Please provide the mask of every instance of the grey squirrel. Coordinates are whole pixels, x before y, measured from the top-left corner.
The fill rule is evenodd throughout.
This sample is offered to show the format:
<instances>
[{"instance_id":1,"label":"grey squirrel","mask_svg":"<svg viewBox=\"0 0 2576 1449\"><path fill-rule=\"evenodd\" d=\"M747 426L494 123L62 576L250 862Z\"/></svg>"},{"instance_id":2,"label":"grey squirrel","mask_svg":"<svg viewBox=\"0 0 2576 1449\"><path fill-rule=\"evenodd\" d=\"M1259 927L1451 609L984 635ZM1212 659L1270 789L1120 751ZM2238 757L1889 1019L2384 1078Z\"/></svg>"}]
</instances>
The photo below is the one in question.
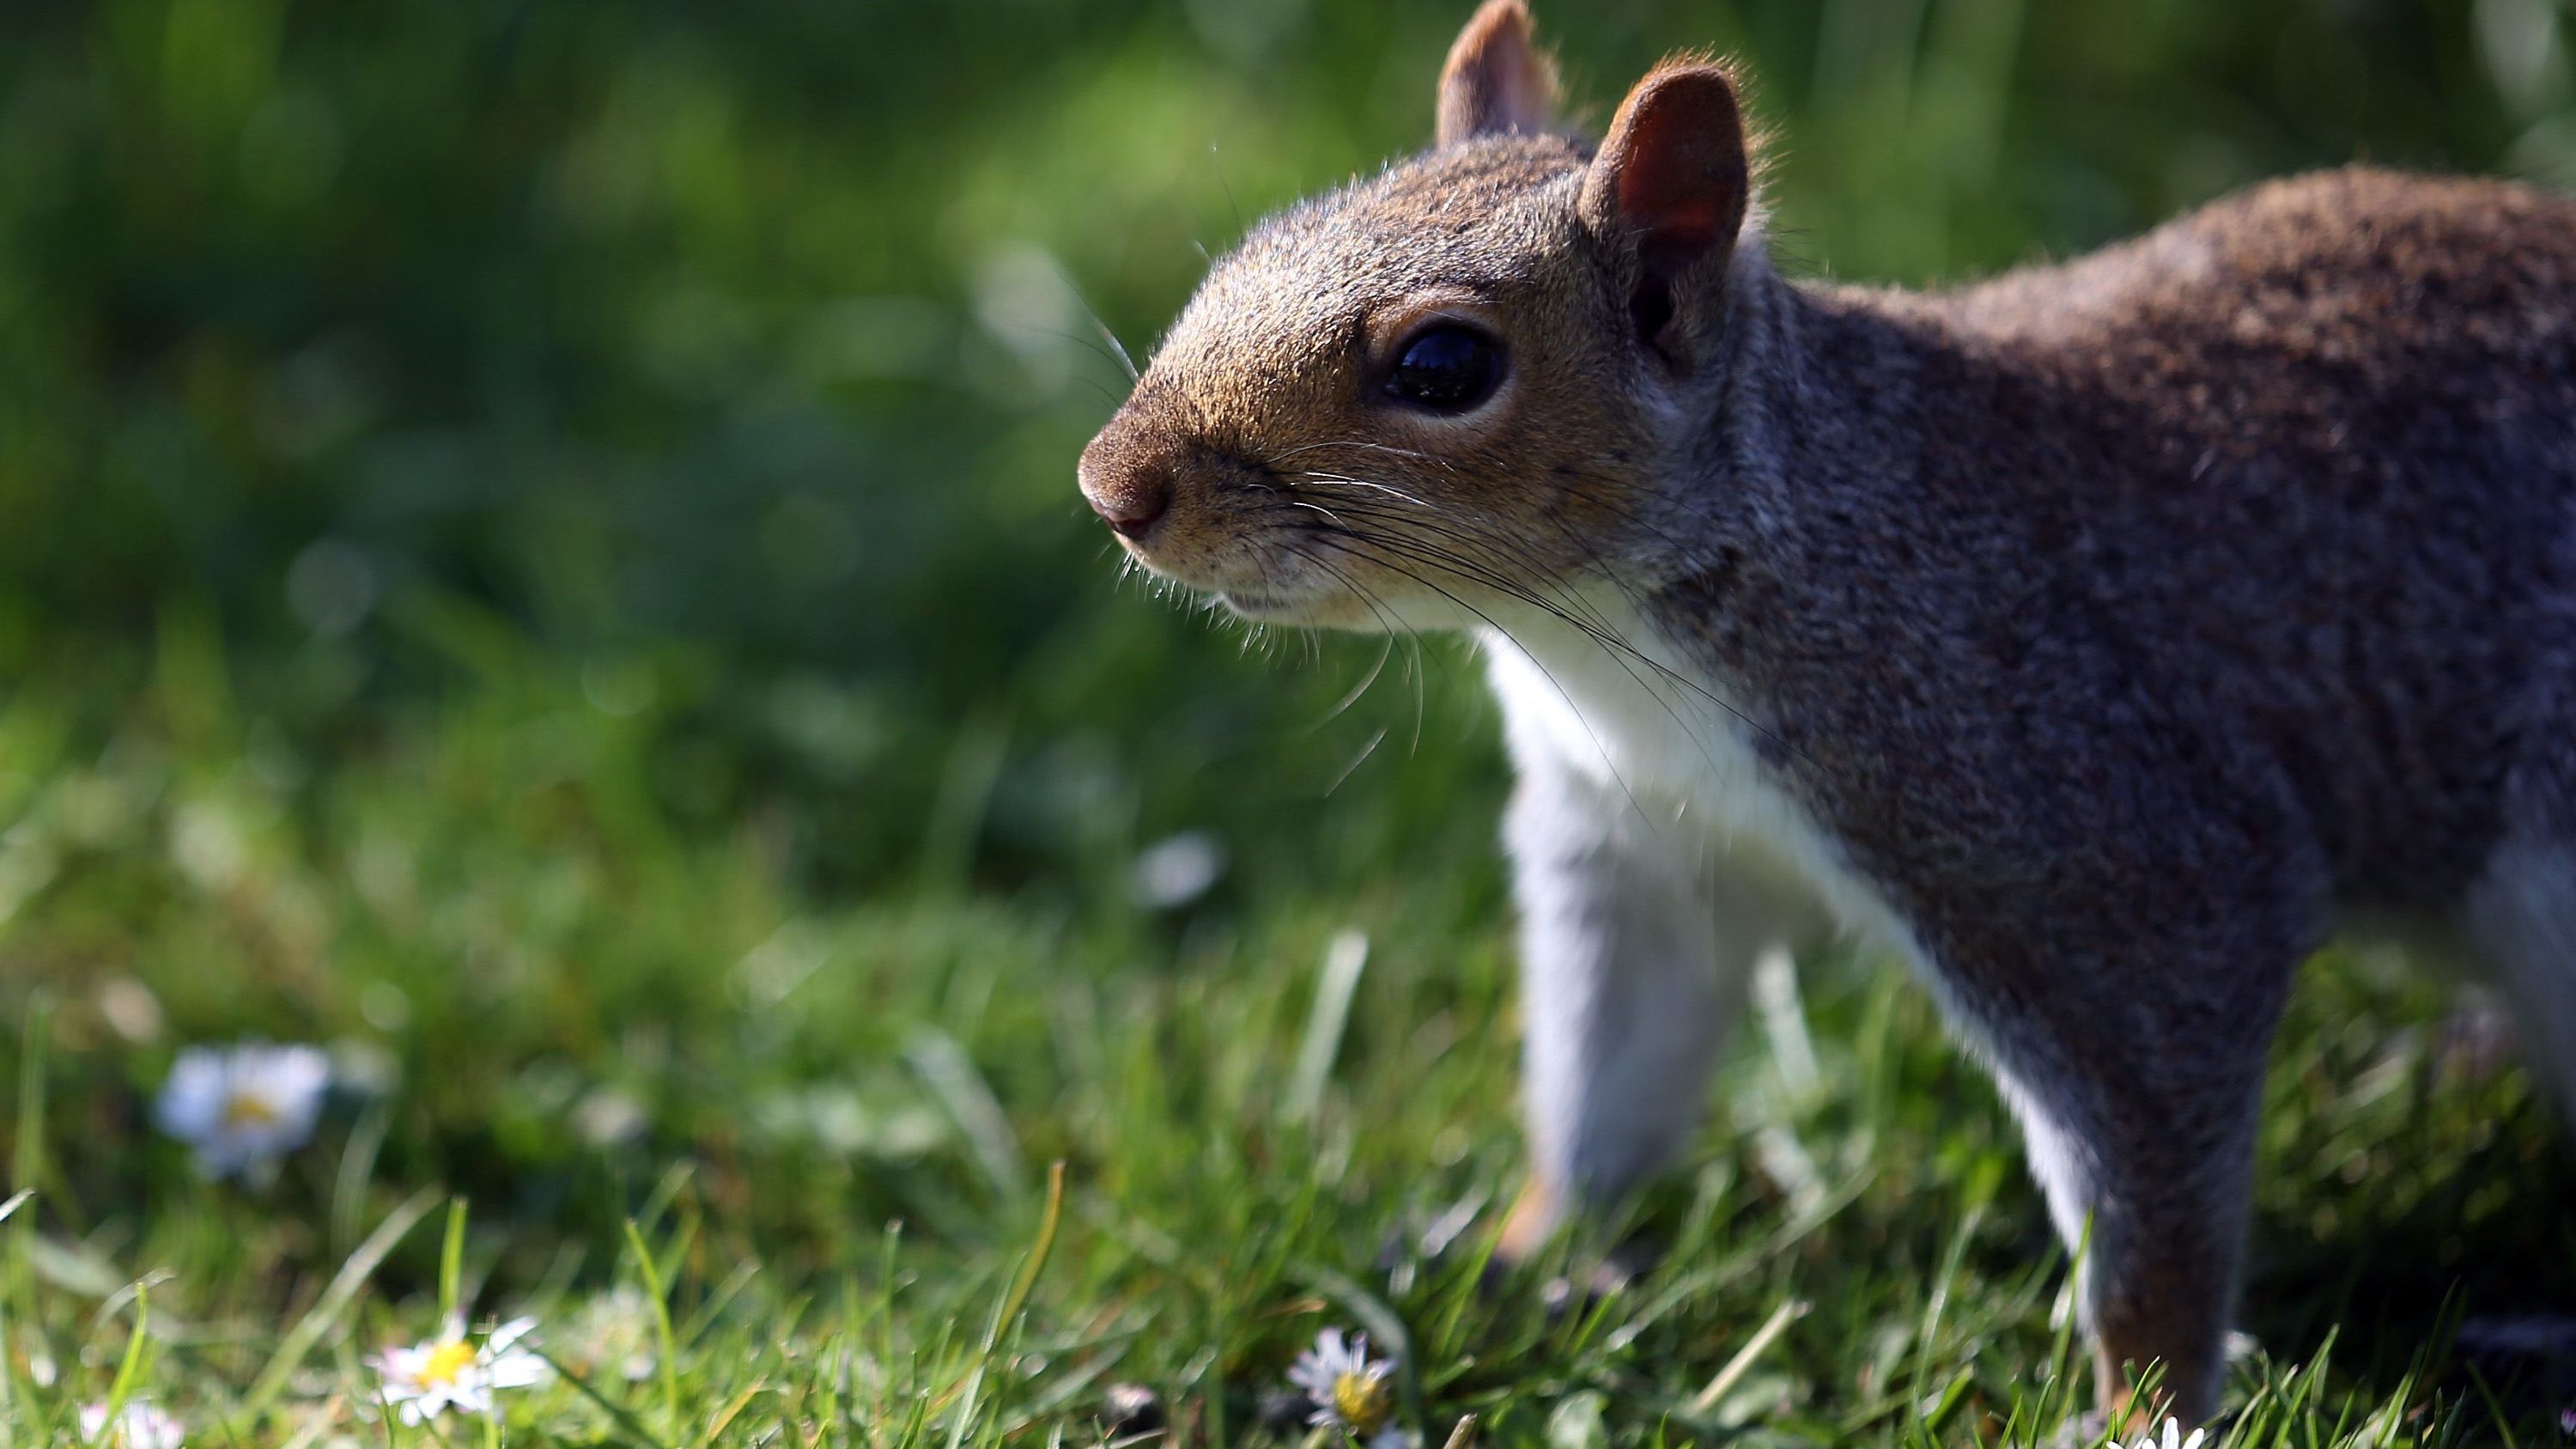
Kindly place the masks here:
<instances>
[{"instance_id":1,"label":"grey squirrel","mask_svg":"<svg viewBox=\"0 0 2576 1449\"><path fill-rule=\"evenodd\" d=\"M1685 1145L1751 959L1765 946L1835 924L1887 944L1913 963L2017 1113L2056 1228L2085 1251L2079 1296L2109 1413L2209 1415L2239 1271L2264 1058L2298 965L2333 931L2367 920L2434 928L2487 968L2511 998L2537 1073L2576 1112L2576 204L2525 186L2350 168L2263 185L2079 260L1932 294L1787 282L1765 255L1755 152L1726 65L1685 56L1639 80L1597 143L1558 129L1553 74L1520 0L1488 0L1458 39L1440 79L1432 150L1264 221L1213 271L1079 466L1081 490L1133 558L1265 624L1470 632L1486 654L1519 780L1505 828L1522 922L1531 1179L1504 1232L1509 1253L1631 1186ZM2161 1404L2132 1401L2132 1372L2162 1363Z\"/></svg>"}]
</instances>

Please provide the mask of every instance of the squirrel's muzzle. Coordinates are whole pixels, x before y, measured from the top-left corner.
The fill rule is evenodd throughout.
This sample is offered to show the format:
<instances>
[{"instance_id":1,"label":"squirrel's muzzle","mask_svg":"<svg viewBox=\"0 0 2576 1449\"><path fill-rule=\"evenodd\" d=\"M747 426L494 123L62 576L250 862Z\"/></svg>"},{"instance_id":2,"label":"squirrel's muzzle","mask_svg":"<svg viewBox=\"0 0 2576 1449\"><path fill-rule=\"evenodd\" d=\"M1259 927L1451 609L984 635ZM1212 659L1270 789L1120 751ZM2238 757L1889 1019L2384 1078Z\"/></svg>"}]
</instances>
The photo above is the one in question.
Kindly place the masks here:
<instances>
[{"instance_id":1,"label":"squirrel's muzzle","mask_svg":"<svg viewBox=\"0 0 2576 1449\"><path fill-rule=\"evenodd\" d=\"M1128 539L1143 540L1170 510L1174 489L1174 470L1170 450L1153 445L1143 434L1128 410L1122 410L1085 449L1078 467L1078 483L1088 504L1112 529Z\"/></svg>"}]
</instances>

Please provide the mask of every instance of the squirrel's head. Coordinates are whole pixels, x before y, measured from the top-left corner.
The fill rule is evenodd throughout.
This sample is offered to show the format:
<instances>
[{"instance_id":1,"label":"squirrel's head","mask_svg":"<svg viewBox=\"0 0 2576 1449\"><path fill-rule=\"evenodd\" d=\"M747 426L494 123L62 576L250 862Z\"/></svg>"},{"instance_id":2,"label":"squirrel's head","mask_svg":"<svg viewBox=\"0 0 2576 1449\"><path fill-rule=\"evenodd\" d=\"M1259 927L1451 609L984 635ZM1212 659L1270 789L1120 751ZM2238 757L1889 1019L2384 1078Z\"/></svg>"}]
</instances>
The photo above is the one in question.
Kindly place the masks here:
<instances>
[{"instance_id":1,"label":"squirrel's head","mask_svg":"<svg viewBox=\"0 0 2576 1449\"><path fill-rule=\"evenodd\" d=\"M1268 218L1210 274L1121 408L1081 457L1080 488L1132 557L1256 620L1365 628L1469 623L1515 600L1534 604L1594 575L1617 575L1662 539L1655 494L1724 369L1730 264L1744 226L1751 178L1745 134L1729 72L1703 59L1667 61L1633 87L1598 145L1556 131L1553 67L1533 45L1523 0L1489 0L1457 39L1439 80L1436 146L1378 176Z\"/></svg>"}]
</instances>

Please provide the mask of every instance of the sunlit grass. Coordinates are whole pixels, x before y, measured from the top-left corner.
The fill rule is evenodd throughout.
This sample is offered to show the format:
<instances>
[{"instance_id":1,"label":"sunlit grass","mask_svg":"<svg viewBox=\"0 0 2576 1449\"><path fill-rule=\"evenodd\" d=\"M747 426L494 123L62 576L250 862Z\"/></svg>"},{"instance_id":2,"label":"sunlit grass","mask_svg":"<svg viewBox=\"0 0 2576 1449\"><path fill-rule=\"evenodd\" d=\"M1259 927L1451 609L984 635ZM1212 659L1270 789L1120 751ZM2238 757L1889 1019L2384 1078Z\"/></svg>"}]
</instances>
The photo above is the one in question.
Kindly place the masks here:
<instances>
[{"instance_id":1,"label":"sunlit grass","mask_svg":"<svg viewBox=\"0 0 2576 1449\"><path fill-rule=\"evenodd\" d=\"M1323 1326L1352 1329L1395 1360L1399 1425L1436 1446L1465 1414L1493 1442L2044 1443L2091 1400L2064 1308L2064 1268L1991 1091L1944 1042L1921 991L1883 963L1827 957L1766 980L1695 1167L1547 1266L1480 1285L1487 1228L1515 1173L1511 961L1486 846L1345 860L1355 887L1308 891L1301 860L1239 835L1212 893L1156 914L1109 890L1083 911L951 879L855 899L816 895L751 837L673 831L634 787L668 743L544 673L506 676L354 749L253 732L231 716L234 668L176 622L142 712L97 714L31 685L0 711L0 751L21 762L1 851L50 862L15 903L5 990L16 1015L11 1181L34 1192L0 1230L7 1426L28 1443L60 1438L84 1408L135 1399L178 1413L196 1443L1039 1443L1105 1434L1113 1396L1188 1443L1289 1442L1309 1432L1282 1375ZM2459 1318L2563 1308L2576 1279L2570 1157L2520 1073L2445 1035L2440 994L2385 960L2334 958L2312 970L2272 1079L2246 1354L2235 1369L2229 1444L2489 1443L2547 1441L2559 1401L2539 1362L2454 1354L2446 1337ZM181 1045L254 1036L326 1043L339 1076L319 1131L265 1182L205 1182L185 1146L154 1131L149 1101ZM496 1396L500 1419L388 1423L374 1354L526 1315L555 1376ZM1551 1281L1631 1231L1666 1249L1643 1278L1594 1300Z\"/></svg>"}]
</instances>

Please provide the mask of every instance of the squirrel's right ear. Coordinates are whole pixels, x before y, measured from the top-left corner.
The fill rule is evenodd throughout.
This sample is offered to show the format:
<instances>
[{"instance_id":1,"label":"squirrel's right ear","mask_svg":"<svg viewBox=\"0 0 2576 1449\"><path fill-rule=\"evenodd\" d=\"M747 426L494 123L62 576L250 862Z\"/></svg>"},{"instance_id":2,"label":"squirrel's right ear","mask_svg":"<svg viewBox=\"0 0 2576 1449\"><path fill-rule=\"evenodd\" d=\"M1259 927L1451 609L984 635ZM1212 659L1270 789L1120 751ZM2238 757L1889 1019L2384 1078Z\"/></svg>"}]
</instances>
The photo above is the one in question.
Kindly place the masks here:
<instances>
[{"instance_id":1,"label":"squirrel's right ear","mask_svg":"<svg viewBox=\"0 0 2576 1449\"><path fill-rule=\"evenodd\" d=\"M1750 177L1746 141L1734 85L1725 68L1702 61L1681 61L1660 67L1641 80L1623 101L1584 179L1580 203L1585 224L1598 235L1633 252L1635 289L1630 308L1645 341L1678 365L1687 361L1689 335L1709 320L1703 313L1732 253L1745 217Z\"/></svg>"},{"instance_id":2,"label":"squirrel's right ear","mask_svg":"<svg viewBox=\"0 0 2576 1449\"><path fill-rule=\"evenodd\" d=\"M1515 132L1540 133L1555 125L1557 89L1553 64L1533 43L1531 18L1523 0L1485 0L1452 46L1440 78L1437 104L1436 145L1445 148L1478 136Z\"/></svg>"}]
</instances>

